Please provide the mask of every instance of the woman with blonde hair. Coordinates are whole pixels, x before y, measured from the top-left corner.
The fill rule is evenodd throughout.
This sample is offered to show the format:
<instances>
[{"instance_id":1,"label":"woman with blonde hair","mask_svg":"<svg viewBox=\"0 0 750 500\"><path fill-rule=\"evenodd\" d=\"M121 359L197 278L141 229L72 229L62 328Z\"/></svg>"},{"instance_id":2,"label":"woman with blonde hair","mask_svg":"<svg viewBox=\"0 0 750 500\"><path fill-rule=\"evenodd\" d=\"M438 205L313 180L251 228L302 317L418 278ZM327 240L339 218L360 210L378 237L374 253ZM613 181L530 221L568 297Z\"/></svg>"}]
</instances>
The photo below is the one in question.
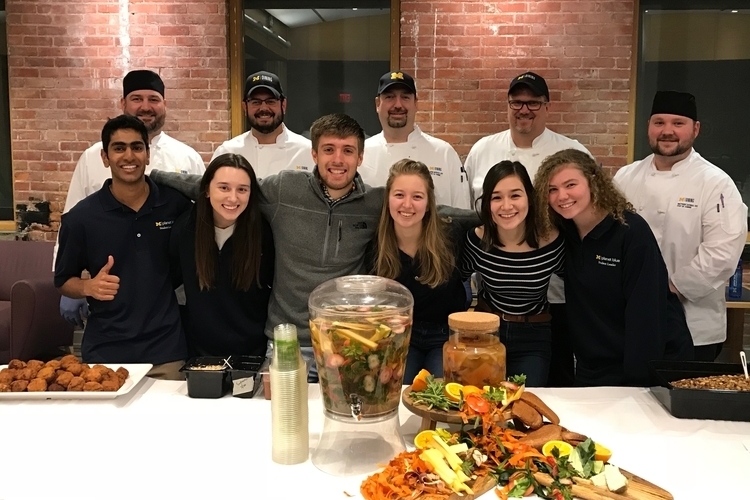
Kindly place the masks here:
<instances>
[{"instance_id":1,"label":"woman with blonde hair","mask_svg":"<svg viewBox=\"0 0 750 500\"><path fill-rule=\"evenodd\" d=\"M501 317L499 335L507 350L507 376L526 375L527 386L543 386L547 384L552 350L551 318L547 297L547 292L552 274L562 270L564 240L556 231L550 231L542 237L536 227L534 189L527 171L521 163L506 160L494 165L484 178L480 209L481 226L473 228L466 233L463 252L459 267L463 278L475 271L481 278L477 310L491 312Z\"/></svg>"},{"instance_id":2,"label":"woman with blonde hair","mask_svg":"<svg viewBox=\"0 0 750 500\"><path fill-rule=\"evenodd\" d=\"M375 240L366 260L373 274L396 280L410 290L414 298L414 321L405 371L404 380L411 381L423 367L436 377L443 376L442 346L449 338L447 319L449 314L466 309L466 292L456 267L454 246L449 235L450 225L438 216L433 180L425 163L403 158L391 167L385 190L385 195Z\"/></svg>"},{"instance_id":3,"label":"woman with blonde hair","mask_svg":"<svg viewBox=\"0 0 750 500\"><path fill-rule=\"evenodd\" d=\"M679 299L669 290L666 266L650 227L615 186L611 178L588 154L571 148L549 156L543 162L535 178L538 206L548 208L538 212L540 233L561 229L566 241L565 282L567 315L576 362L576 381L583 385L622 385L645 386L650 384L649 360L674 359L692 359L693 344Z\"/></svg>"}]
</instances>

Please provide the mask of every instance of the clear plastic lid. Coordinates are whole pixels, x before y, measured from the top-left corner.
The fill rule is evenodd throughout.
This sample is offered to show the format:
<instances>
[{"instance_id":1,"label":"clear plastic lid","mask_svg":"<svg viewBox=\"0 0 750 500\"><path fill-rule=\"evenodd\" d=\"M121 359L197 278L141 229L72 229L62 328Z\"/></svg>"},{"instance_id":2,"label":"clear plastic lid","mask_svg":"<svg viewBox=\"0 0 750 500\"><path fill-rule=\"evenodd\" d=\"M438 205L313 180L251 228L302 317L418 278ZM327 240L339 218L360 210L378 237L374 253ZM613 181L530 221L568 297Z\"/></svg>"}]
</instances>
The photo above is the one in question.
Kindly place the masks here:
<instances>
[{"instance_id":1,"label":"clear plastic lid","mask_svg":"<svg viewBox=\"0 0 750 500\"><path fill-rule=\"evenodd\" d=\"M394 309L394 314L400 314L409 313L414 303L413 296L408 289L396 281L381 277L368 275L352 275L332 279L320 285L311 293L308 304L312 315L316 316L324 311L328 315L335 314L338 309L343 315L360 314L364 316L385 308Z\"/></svg>"}]
</instances>

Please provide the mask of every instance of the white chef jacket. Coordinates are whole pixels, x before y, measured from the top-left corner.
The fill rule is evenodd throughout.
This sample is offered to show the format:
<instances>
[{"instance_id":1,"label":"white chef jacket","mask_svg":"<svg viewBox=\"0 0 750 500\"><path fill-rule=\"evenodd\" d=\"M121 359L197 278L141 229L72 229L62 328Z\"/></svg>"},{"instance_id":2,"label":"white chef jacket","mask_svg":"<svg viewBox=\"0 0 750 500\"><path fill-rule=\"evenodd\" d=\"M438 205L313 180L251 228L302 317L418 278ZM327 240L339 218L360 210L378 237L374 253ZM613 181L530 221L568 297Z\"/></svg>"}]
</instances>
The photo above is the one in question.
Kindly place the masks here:
<instances>
[{"instance_id":1,"label":"white chef jacket","mask_svg":"<svg viewBox=\"0 0 750 500\"><path fill-rule=\"evenodd\" d=\"M518 148L513 141L509 130L482 138L473 145L465 161L465 169L469 178L473 204L482 197L482 186L485 177L493 165L505 160L518 161L526 167L532 182L542 162L546 157L565 149L576 149L593 156L580 142L545 128L543 132L533 141L531 148ZM552 274L548 294L549 303L564 303L564 285L562 279Z\"/></svg>"},{"instance_id":2,"label":"white chef jacket","mask_svg":"<svg viewBox=\"0 0 750 500\"><path fill-rule=\"evenodd\" d=\"M169 136L165 132L160 132L150 140L150 161L146 168L146 175L153 169L172 172L203 175L205 171L205 165L200 155L191 147ZM63 213L67 213L80 201L99 190L107 179L111 178L111 170L104 165L101 156L102 142L98 142L84 151L78 161L72 176L68 191ZM58 242L56 241L53 258L53 271L58 248Z\"/></svg>"},{"instance_id":3,"label":"white chef jacket","mask_svg":"<svg viewBox=\"0 0 750 500\"><path fill-rule=\"evenodd\" d=\"M250 163L259 179L278 173L284 170L299 170L311 172L316 168L312 156L312 145L310 140L289 130L286 126L282 124L283 132L277 136L275 144L260 144L255 136L249 131L226 141L218 147L212 156L212 160L221 154L230 153L239 154L245 157Z\"/></svg>"},{"instance_id":4,"label":"white chef jacket","mask_svg":"<svg viewBox=\"0 0 750 500\"><path fill-rule=\"evenodd\" d=\"M687 320L695 345L699 346L723 342L726 338L726 318L725 283L734 272L744 247L747 235L747 209L733 180L723 171L700 156L694 149L688 157L674 165L670 171L658 171L653 163L653 154L643 160L621 168L614 177L615 182L652 229L661 250L671 281L686 299L684 303Z\"/></svg>"},{"instance_id":5,"label":"white chef jacket","mask_svg":"<svg viewBox=\"0 0 750 500\"><path fill-rule=\"evenodd\" d=\"M470 209L469 184L458 155L454 149L445 141L422 132L416 125L404 143L387 143L382 132L365 140L363 163L358 170L365 184L375 187L385 186L391 166L398 161L407 158L424 163L430 171L435 187L436 203L464 209Z\"/></svg>"}]
</instances>

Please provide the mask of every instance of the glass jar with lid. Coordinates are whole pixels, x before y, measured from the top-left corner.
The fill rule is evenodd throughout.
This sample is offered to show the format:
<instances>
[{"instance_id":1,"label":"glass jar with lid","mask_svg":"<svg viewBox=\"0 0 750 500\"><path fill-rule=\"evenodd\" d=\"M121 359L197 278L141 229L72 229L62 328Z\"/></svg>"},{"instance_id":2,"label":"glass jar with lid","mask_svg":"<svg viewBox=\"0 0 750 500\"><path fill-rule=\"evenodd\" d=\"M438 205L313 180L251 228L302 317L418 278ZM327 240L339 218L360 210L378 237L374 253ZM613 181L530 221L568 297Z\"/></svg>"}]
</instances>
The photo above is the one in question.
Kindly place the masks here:
<instances>
[{"instance_id":1,"label":"glass jar with lid","mask_svg":"<svg viewBox=\"0 0 750 500\"><path fill-rule=\"evenodd\" d=\"M443 352L444 381L476 386L480 388L487 385L497 387L506 379L506 349L499 339L498 332L500 319L497 315L489 313L468 311L449 314L448 321L451 332L449 339L444 345Z\"/></svg>"}]
</instances>

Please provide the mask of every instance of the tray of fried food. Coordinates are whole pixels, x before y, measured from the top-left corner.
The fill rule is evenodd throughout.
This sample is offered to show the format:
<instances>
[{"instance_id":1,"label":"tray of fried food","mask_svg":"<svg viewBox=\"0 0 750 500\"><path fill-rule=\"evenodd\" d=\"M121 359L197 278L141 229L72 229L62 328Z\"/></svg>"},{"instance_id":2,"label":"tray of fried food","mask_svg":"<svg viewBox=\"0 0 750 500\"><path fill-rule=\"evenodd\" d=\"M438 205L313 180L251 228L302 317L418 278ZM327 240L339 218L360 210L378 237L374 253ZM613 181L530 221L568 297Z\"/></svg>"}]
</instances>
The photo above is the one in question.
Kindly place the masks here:
<instances>
[{"instance_id":1,"label":"tray of fried food","mask_svg":"<svg viewBox=\"0 0 750 500\"><path fill-rule=\"evenodd\" d=\"M135 369L139 381L152 366L148 364L135 364L111 365L82 363L75 355L68 355L59 359L48 361L33 360L25 361L15 359L10 361L8 365L0 368L0 398L25 399L65 399L92 398L90 394L101 393L98 399L108 399L129 391L136 382L130 373ZM84 393L87 395L77 394L61 395L61 393ZM30 397L43 392L46 396Z\"/></svg>"}]
</instances>

